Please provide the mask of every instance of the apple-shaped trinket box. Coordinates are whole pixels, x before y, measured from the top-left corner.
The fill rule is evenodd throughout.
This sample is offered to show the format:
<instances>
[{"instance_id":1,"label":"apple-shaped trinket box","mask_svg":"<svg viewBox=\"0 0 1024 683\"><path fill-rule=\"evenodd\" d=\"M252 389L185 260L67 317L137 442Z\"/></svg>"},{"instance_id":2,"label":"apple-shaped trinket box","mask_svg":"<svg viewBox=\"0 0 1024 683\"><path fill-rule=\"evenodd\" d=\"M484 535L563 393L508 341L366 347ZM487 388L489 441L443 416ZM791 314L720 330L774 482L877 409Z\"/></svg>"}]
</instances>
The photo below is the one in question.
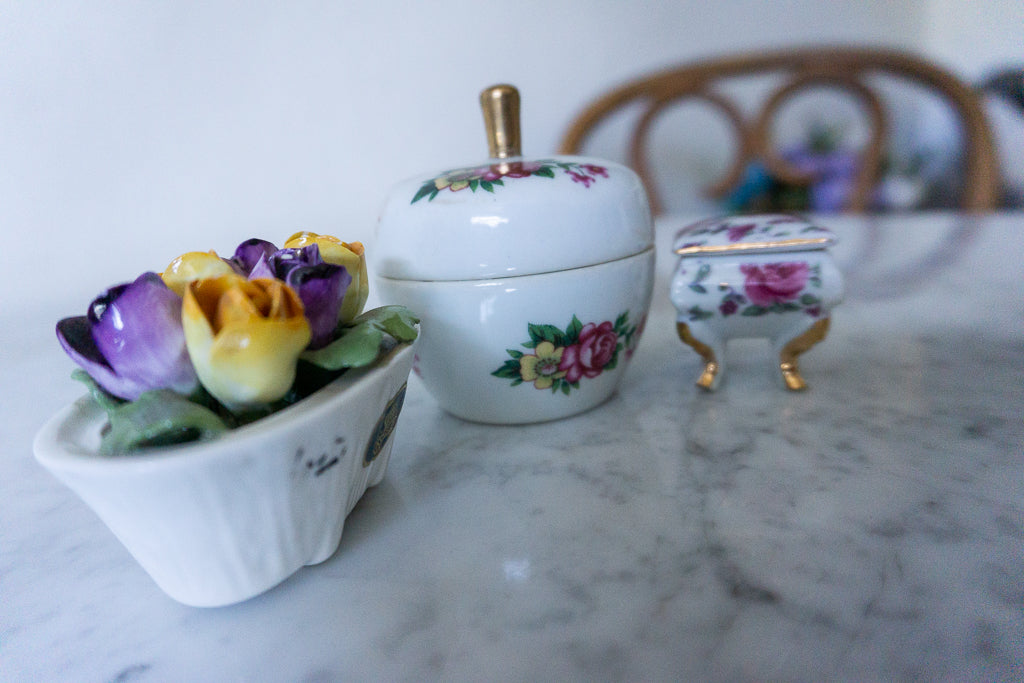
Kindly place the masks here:
<instances>
[{"instance_id":1,"label":"apple-shaped trinket box","mask_svg":"<svg viewBox=\"0 0 1024 683\"><path fill-rule=\"evenodd\" d=\"M378 290L386 300L406 305L422 317L415 370L444 410L462 418L479 422L513 424L559 419L594 407L612 395L640 338L650 303L654 272L653 225L647 198L638 176L622 165L584 157L562 155L529 160L520 155L519 94L514 87L505 85L488 88L480 95L492 158L480 163L422 176L397 185L388 197L377 229L373 268Z\"/></svg>"}]
</instances>

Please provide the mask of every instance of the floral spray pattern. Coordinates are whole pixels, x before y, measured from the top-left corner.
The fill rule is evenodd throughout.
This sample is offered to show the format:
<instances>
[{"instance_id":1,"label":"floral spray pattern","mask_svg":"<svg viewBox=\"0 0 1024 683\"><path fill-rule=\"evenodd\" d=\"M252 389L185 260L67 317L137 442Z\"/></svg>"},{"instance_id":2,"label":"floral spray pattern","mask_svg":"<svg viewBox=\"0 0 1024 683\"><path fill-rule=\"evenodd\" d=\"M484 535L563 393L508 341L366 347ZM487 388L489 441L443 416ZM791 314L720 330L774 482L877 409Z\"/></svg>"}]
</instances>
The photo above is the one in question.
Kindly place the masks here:
<instances>
[{"instance_id":1,"label":"floral spray pattern","mask_svg":"<svg viewBox=\"0 0 1024 683\"><path fill-rule=\"evenodd\" d=\"M455 192L468 188L474 193L479 189L493 194L497 187L504 187L504 178L516 179L533 176L554 179L556 170L561 170L575 182L589 188L599 177L608 178L607 168L597 165L547 159L529 162L523 161L479 167L456 169L448 171L437 177L426 180L418 190L410 203L415 203L424 198L431 202L444 189Z\"/></svg>"},{"instance_id":2,"label":"floral spray pattern","mask_svg":"<svg viewBox=\"0 0 1024 683\"><path fill-rule=\"evenodd\" d=\"M803 310L808 316L817 317L821 314L821 299L807 289L822 287L820 265L809 266L805 261L754 264L750 263L740 265L740 272L744 275L743 292L739 292L729 284L723 283L717 287L723 294L718 304L718 314L724 318L738 313L743 316L753 317L773 313L783 313ZM706 294L708 290L704 282L711 272L711 265L703 263L688 288L700 294ZM710 319L717 314L713 311L694 305L687 311L691 321Z\"/></svg>"},{"instance_id":3,"label":"floral spray pattern","mask_svg":"<svg viewBox=\"0 0 1024 683\"><path fill-rule=\"evenodd\" d=\"M620 352L624 351L629 358L641 336L643 323L631 325L627 311L617 317L614 323L610 321L583 324L575 314L565 330L546 324L528 323L529 341L522 343L523 347L534 352L528 353L514 349L507 350L510 357L491 375L512 380L511 387L530 381L539 390L548 389L568 395L572 389L578 389L582 378L595 378L605 371L617 367Z\"/></svg>"}]
</instances>

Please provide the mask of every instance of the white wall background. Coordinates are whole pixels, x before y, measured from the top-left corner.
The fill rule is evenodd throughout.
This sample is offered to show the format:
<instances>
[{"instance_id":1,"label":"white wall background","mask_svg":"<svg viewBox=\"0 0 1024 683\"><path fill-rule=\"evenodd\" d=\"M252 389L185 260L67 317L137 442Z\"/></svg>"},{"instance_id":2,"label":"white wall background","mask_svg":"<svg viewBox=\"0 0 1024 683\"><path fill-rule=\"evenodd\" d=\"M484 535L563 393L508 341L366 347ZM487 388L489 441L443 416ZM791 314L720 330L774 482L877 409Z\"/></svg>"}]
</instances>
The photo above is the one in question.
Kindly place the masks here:
<instances>
[{"instance_id":1,"label":"white wall background","mask_svg":"<svg viewBox=\"0 0 1024 683\"><path fill-rule=\"evenodd\" d=\"M476 97L484 85L511 81L522 91L524 152L528 155L552 153L571 118L584 103L621 80L680 61L736 50L803 43L858 42L916 49L974 75L990 63L1021 61L1022 3L1016 1L890 0L883 2L800 0L661 0L645 3L628 0L407 1L349 2L53 2L27 0L0 4L0 225L4 245L0 305L10 317L22 305L55 304L66 314L79 314L98 290L148 269L160 270L182 251L213 248L226 255L244 238L258 236L280 241L299 228L332 233L344 238L371 241L377 210L393 182L411 175L481 160L487 153Z\"/></svg>"}]
</instances>

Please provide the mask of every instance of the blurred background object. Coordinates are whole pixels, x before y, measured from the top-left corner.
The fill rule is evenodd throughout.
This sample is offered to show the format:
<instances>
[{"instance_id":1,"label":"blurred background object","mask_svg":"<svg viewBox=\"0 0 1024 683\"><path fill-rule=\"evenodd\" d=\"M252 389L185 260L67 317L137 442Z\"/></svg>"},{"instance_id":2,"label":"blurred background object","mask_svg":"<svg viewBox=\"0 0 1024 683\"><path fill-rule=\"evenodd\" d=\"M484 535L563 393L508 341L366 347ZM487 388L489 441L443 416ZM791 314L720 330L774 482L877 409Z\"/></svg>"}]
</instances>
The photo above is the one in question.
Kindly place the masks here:
<instances>
[{"instance_id":1,"label":"blurred background object","mask_svg":"<svg viewBox=\"0 0 1024 683\"><path fill-rule=\"evenodd\" d=\"M982 85L983 90L1000 96L1024 114L1024 68L1014 68L1000 71L985 79Z\"/></svg>"},{"instance_id":2,"label":"blurred background object","mask_svg":"<svg viewBox=\"0 0 1024 683\"><path fill-rule=\"evenodd\" d=\"M629 136L629 161L645 181L656 212L663 206L659 198L665 194L652 171L652 158L667 145L653 143L654 131L671 110L696 102L711 106L729 124L732 152L725 171L705 190L729 212L803 210L824 212L927 208L952 206L975 211L992 209L999 186L997 160L981 100L974 90L951 73L910 53L876 48L823 46L711 57L639 77L616 88L587 105L572 124L561 144L562 153L582 153L587 138L606 120L633 103L642 107ZM931 204L925 202L931 188L921 173L927 150L911 148L908 155L892 123L901 100L911 88L947 106L956 119L955 163L943 171L960 186L940 188ZM786 115L802 103L807 124L796 141L784 143ZM846 131L852 115L863 132L852 141ZM839 96L838 108L816 96L822 91ZM768 87L750 107L751 86ZM743 90L729 90L739 82ZM858 111L849 113L851 102Z\"/></svg>"},{"instance_id":3,"label":"blurred background object","mask_svg":"<svg viewBox=\"0 0 1024 683\"><path fill-rule=\"evenodd\" d=\"M986 97L986 108L999 145L1003 179L1001 206L1008 208L1024 208L1024 115L1024 67L1018 66L996 69L982 81L981 90Z\"/></svg>"},{"instance_id":4,"label":"blurred background object","mask_svg":"<svg viewBox=\"0 0 1024 683\"><path fill-rule=\"evenodd\" d=\"M1024 3L1008 0L894 0L885 3L739 0L656 0L643 4L578 0L522 0L512 4L460 1L350 3L189 0L171 3L13 1L0 9L0 225L6 250L0 283L8 293L33 282L30 294L3 301L5 312L47 302L60 311L81 309L106 285L134 278L142 267L160 271L180 252L204 247L225 251L249 236L283 239L300 229L371 243L379 208L390 187L403 177L486 155L476 97L486 85L511 81L523 92L523 153L551 154L581 104L636 75L718 54L814 44L883 45L920 54L975 84L995 65L1019 62ZM669 210L700 212L710 207L686 171L711 176L713 159L729 150L725 131L696 125L697 152L672 156L677 181ZM894 128L917 133L910 148L943 149L950 136L948 119L911 107L897 117ZM621 150L600 138L590 152L615 159ZM806 139L815 117L796 125L792 141ZM40 278L36 256L45 249L46 272L68 276ZM1020 168L1020 148L1008 155L997 135L1002 157ZM845 137L860 134L841 125Z\"/></svg>"}]
</instances>

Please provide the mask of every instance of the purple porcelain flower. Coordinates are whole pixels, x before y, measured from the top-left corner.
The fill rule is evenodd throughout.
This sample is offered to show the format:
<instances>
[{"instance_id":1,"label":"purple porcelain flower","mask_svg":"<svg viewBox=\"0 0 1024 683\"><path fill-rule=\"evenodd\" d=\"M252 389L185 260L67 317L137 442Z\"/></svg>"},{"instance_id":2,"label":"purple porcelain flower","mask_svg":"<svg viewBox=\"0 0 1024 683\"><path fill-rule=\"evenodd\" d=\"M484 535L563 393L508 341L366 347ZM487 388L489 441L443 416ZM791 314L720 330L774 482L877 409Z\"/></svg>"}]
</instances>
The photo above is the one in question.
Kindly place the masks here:
<instances>
[{"instance_id":1,"label":"purple porcelain flower","mask_svg":"<svg viewBox=\"0 0 1024 683\"><path fill-rule=\"evenodd\" d=\"M268 241L256 238L252 238L243 242L239 245L230 261L242 275L248 276L259 262L261 258L270 258L278 249L274 244Z\"/></svg>"},{"instance_id":2,"label":"purple porcelain flower","mask_svg":"<svg viewBox=\"0 0 1024 683\"><path fill-rule=\"evenodd\" d=\"M148 271L132 282L110 288L91 303L87 315L63 319L57 325L56 332L60 343L68 355L108 392L123 399L134 400L146 391L167 388L184 395L192 393L198 387L198 380L186 350L181 321L182 299L167 287L159 275Z\"/></svg>"},{"instance_id":3,"label":"purple porcelain flower","mask_svg":"<svg viewBox=\"0 0 1024 683\"><path fill-rule=\"evenodd\" d=\"M352 279L345 267L324 262L320 254L318 245L314 243L306 247L281 249L268 256L264 254L249 273L249 278L275 278L283 281L300 296L312 333L312 339L309 345L310 350L320 348L332 341L343 299Z\"/></svg>"}]
</instances>

